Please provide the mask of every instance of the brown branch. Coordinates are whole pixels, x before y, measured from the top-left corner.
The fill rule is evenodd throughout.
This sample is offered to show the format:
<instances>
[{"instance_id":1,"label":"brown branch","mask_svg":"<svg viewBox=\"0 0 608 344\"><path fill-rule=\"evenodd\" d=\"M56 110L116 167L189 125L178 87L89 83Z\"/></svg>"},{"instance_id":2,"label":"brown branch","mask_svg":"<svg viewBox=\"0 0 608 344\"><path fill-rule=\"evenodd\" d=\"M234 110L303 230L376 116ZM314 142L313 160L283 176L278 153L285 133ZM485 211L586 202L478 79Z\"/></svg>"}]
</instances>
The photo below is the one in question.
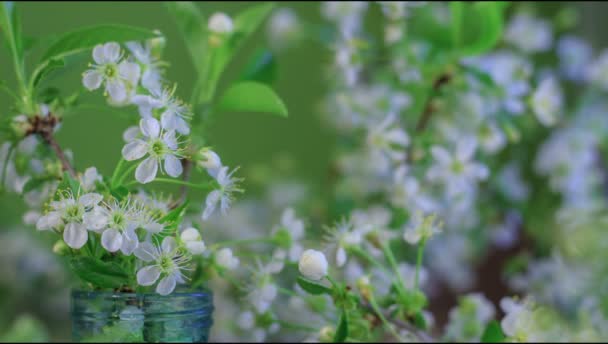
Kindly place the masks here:
<instances>
[{"instance_id":1,"label":"brown branch","mask_svg":"<svg viewBox=\"0 0 608 344\"><path fill-rule=\"evenodd\" d=\"M53 151L62 164L62 169L68 172L72 178L76 178L77 176L75 169L70 163L60 146L53 136L55 126L59 123L60 119L49 113L47 116L41 116L37 115L29 118L28 121L30 125L25 134L26 136L36 134L40 136Z\"/></svg>"},{"instance_id":2,"label":"brown branch","mask_svg":"<svg viewBox=\"0 0 608 344\"><path fill-rule=\"evenodd\" d=\"M188 158L185 158L181 160L181 161L183 169L182 180L186 182L190 180L191 171L192 167L192 160ZM182 185L180 189L180 203L183 203L186 199L188 191L188 186L186 185Z\"/></svg>"},{"instance_id":3,"label":"brown branch","mask_svg":"<svg viewBox=\"0 0 608 344\"><path fill-rule=\"evenodd\" d=\"M440 89L451 80L452 76L448 73L443 73L433 82L432 91L428 98L427 98L421 114L419 118L415 128L416 133L420 133L424 131L428 125L432 116L435 111L434 102L436 97L439 93ZM408 146L407 153L407 158L408 162L412 162L413 158L413 144Z\"/></svg>"}]
</instances>

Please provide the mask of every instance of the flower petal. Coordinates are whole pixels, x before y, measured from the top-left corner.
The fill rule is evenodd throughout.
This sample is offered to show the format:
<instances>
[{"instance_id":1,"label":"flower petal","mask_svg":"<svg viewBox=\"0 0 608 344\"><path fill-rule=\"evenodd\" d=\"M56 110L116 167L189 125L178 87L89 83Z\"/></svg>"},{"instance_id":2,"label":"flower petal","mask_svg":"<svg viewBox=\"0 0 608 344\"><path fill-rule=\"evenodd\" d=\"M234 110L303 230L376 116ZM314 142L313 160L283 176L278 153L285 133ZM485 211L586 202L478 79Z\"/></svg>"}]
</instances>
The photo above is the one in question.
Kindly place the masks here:
<instances>
[{"instance_id":1,"label":"flower petal","mask_svg":"<svg viewBox=\"0 0 608 344\"><path fill-rule=\"evenodd\" d=\"M80 249L87 242L88 238L88 232L82 224L70 223L66 225L63 233L63 237L66 244L70 247L76 249Z\"/></svg>"},{"instance_id":2,"label":"flower petal","mask_svg":"<svg viewBox=\"0 0 608 344\"><path fill-rule=\"evenodd\" d=\"M104 44L103 49L103 56L105 57L105 61L108 62L116 62L120 57L120 46L118 43L114 42L109 42Z\"/></svg>"},{"instance_id":3,"label":"flower petal","mask_svg":"<svg viewBox=\"0 0 608 344\"><path fill-rule=\"evenodd\" d=\"M99 230L103 228L107 225L107 217L105 213L101 207L95 206L91 211L84 214L83 217L83 223L86 225L87 229L94 230Z\"/></svg>"},{"instance_id":4,"label":"flower petal","mask_svg":"<svg viewBox=\"0 0 608 344\"><path fill-rule=\"evenodd\" d=\"M104 64L106 61L104 54L104 46L101 44L94 46L94 48L92 54L94 61L98 64Z\"/></svg>"},{"instance_id":5,"label":"flower petal","mask_svg":"<svg viewBox=\"0 0 608 344\"><path fill-rule=\"evenodd\" d=\"M122 61L118 67L120 76L131 84L131 86L135 86L138 84L141 73L141 69L138 63Z\"/></svg>"},{"instance_id":6,"label":"flower petal","mask_svg":"<svg viewBox=\"0 0 608 344\"><path fill-rule=\"evenodd\" d=\"M152 138L156 138L159 137L160 133L160 126L159 121L154 118L150 117L148 118L144 118L140 120L140 128L143 134L148 137Z\"/></svg>"},{"instance_id":7,"label":"flower petal","mask_svg":"<svg viewBox=\"0 0 608 344\"><path fill-rule=\"evenodd\" d=\"M97 89L100 87L103 81L103 77L101 74L94 70L87 70L83 75L82 81L84 86L90 91Z\"/></svg>"},{"instance_id":8,"label":"flower petal","mask_svg":"<svg viewBox=\"0 0 608 344\"><path fill-rule=\"evenodd\" d=\"M214 211L220 198L221 194L219 190L214 190L208 194L205 204L206 204L202 217L203 220L207 220L211 215Z\"/></svg>"},{"instance_id":9,"label":"flower petal","mask_svg":"<svg viewBox=\"0 0 608 344\"><path fill-rule=\"evenodd\" d=\"M158 161L151 157L149 157L140 163L136 170L135 174L136 180L143 184L149 183L155 179L158 169Z\"/></svg>"},{"instance_id":10,"label":"flower petal","mask_svg":"<svg viewBox=\"0 0 608 344\"><path fill-rule=\"evenodd\" d=\"M177 177L181 175L183 171L183 168L180 160L175 157L174 155L170 154L166 154L164 157L164 165L166 173L170 175L172 177Z\"/></svg>"},{"instance_id":11,"label":"flower petal","mask_svg":"<svg viewBox=\"0 0 608 344\"><path fill-rule=\"evenodd\" d=\"M167 295L171 293L175 289L176 283L176 279L173 275L169 275L161 280L158 285L156 289L156 292L161 295Z\"/></svg>"},{"instance_id":12,"label":"flower petal","mask_svg":"<svg viewBox=\"0 0 608 344\"><path fill-rule=\"evenodd\" d=\"M88 193L79 197L78 202L80 204L84 206L85 207L91 207L98 204L99 203L103 200L103 196L97 193Z\"/></svg>"},{"instance_id":13,"label":"flower petal","mask_svg":"<svg viewBox=\"0 0 608 344\"><path fill-rule=\"evenodd\" d=\"M172 237L165 237L162 242L161 247L163 252L166 253L170 253L176 250L177 248L177 244L174 238Z\"/></svg>"},{"instance_id":14,"label":"flower petal","mask_svg":"<svg viewBox=\"0 0 608 344\"><path fill-rule=\"evenodd\" d=\"M156 249L151 243L147 242L143 242L138 245L138 246L134 251L135 256L141 260L145 262L151 262L151 261L155 260L155 255L157 251Z\"/></svg>"},{"instance_id":15,"label":"flower petal","mask_svg":"<svg viewBox=\"0 0 608 344\"><path fill-rule=\"evenodd\" d=\"M145 142L141 140L137 139L133 139L133 140L125 145L122 150L122 155L125 160L130 161L137 160L141 158L146 154L147 150L147 146Z\"/></svg>"},{"instance_id":16,"label":"flower petal","mask_svg":"<svg viewBox=\"0 0 608 344\"><path fill-rule=\"evenodd\" d=\"M139 285L145 286L149 286L153 284L157 281L159 277L161 272L159 267L155 266L147 266L140 269L137 273L137 281Z\"/></svg>"},{"instance_id":17,"label":"flower petal","mask_svg":"<svg viewBox=\"0 0 608 344\"><path fill-rule=\"evenodd\" d=\"M127 91L124 82L117 80L113 80L106 83L106 90L113 101L117 103L121 103L125 101L127 97Z\"/></svg>"},{"instance_id":18,"label":"flower petal","mask_svg":"<svg viewBox=\"0 0 608 344\"><path fill-rule=\"evenodd\" d=\"M128 237L130 236L124 235L123 237L123 241L122 245L120 249L123 254L127 255L127 256L132 254L139 245L139 243L137 239L137 237L133 238Z\"/></svg>"},{"instance_id":19,"label":"flower petal","mask_svg":"<svg viewBox=\"0 0 608 344\"><path fill-rule=\"evenodd\" d=\"M114 229L107 229L102 234L101 241L102 245L106 250L110 252L114 252L118 251L121 247L123 243L123 237L121 233Z\"/></svg>"}]
</instances>

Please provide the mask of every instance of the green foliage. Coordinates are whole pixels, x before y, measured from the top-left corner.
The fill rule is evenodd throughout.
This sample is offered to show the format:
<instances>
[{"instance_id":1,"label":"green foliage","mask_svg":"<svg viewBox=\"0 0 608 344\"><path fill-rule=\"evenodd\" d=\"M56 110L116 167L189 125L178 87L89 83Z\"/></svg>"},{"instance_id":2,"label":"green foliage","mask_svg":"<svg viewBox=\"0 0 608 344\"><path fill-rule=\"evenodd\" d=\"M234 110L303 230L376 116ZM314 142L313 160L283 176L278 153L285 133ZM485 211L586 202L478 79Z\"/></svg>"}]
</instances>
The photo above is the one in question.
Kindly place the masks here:
<instances>
[{"instance_id":1,"label":"green foliage","mask_svg":"<svg viewBox=\"0 0 608 344\"><path fill-rule=\"evenodd\" d=\"M349 330L347 313L343 311L340 317L339 323L334 336L333 341L333 342L338 343L345 342L345 341L348 336Z\"/></svg>"},{"instance_id":2,"label":"green foliage","mask_svg":"<svg viewBox=\"0 0 608 344\"><path fill-rule=\"evenodd\" d=\"M90 50L99 44L111 42L143 41L160 36L156 32L146 29L122 25L110 24L81 28L62 35L51 45L43 55L40 64L46 64L52 59L58 59L82 52Z\"/></svg>"},{"instance_id":3,"label":"green foliage","mask_svg":"<svg viewBox=\"0 0 608 344\"><path fill-rule=\"evenodd\" d=\"M278 72L277 62L274 55L269 51L265 49L258 49L253 55L243 70L240 79L245 80L256 81L262 83L271 85L276 81Z\"/></svg>"},{"instance_id":4,"label":"green foliage","mask_svg":"<svg viewBox=\"0 0 608 344\"><path fill-rule=\"evenodd\" d=\"M173 17L184 40L187 48L190 54L195 67L200 74L203 69L203 57L207 52L207 33L206 20L194 2L184 1L178 2L164 2L166 8Z\"/></svg>"},{"instance_id":5,"label":"green foliage","mask_svg":"<svg viewBox=\"0 0 608 344\"><path fill-rule=\"evenodd\" d=\"M14 322L7 332L0 336L0 342L48 342L49 340L47 331L42 323L32 316L26 314L18 317Z\"/></svg>"},{"instance_id":6,"label":"green foliage","mask_svg":"<svg viewBox=\"0 0 608 344\"><path fill-rule=\"evenodd\" d=\"M466 56L483 54L493 48L502 36L503 28L503 12L504 4L495 2L468 2L454 1L449 3L452 17L451 29L452 45L454 49L458 54Z\"/></svg>"},{"instance_id":7,"label":"green foliage","mask_svg":"<svg viewBox=\"0 0 608 344\"><path fill-rule=\"evenodd\" d=\"M47 76L53 71L64 67L66 62L62 59L51 59L46 63L41 65L34 71L30 80L31 85L31 89L36 89L41 80L42 80Z\"/></svg>"},{"instance_id":8,"label":"green foliage","mask_svg":"<svg viewBox=\"0 0 608 344\"><path fill-rule=\"evenodd\" d=\"M492 320L487 326L481 338L481 342L486 343L499 343L505 341L505 336L499 324L496 320Z\"/></svg>"},{"instance_id":9,"label":"green foliage","mask_svg":"<svg viewBox=\"0 0 608 344\"><path fill-rule=\"evenodd\" d=\"M23 61L23 42L20 23L20 18L16 4L11 1L5 1L0 6L0 28L4 35L7 41L12 54L17 62Z\"/></svg>"},{"instance_id":10,"label":"green foliage","mask_svg":"<svg viewBox=\"0 0 608 344\"><path fill-rule=\"evenodd\" d=\"M287 117L287 109L284 103L274 91L269 87L261 83L250 81L244 81L235 84L225 91L218 103L217 107L217 111L230 112L253 112L268 113L284 117Z\"/></svg>"},{"instance_id":11,"label":"green foliage","mask_svg":"<svg viewBox=\"0 0 608 344\"><path fill-rule=\"evenodd\" d=\"M100 333L81 339L80 342L87 343L104 343L102 342L111 343L144 343L143 331L139 330L133 330L130 326L117 322L116 324L104 327Z\"/></svg>"},{"instance_id":12,"label":"green foliage","mask_svg":"<svg viewBox=\"0 0 608 344\"><path fill-rule=\"evenodd\" d=\"M91 283L93 286L104 289L109 288L117 288L128 283L129 281L129 274L119 265L115 262L105 262L95 258L86 256L79 256L71 259L70 265L75 274L83 281Z\"/></svg>"},{"instance_id":13,"label":"green foliage","mask_svg":"<svg viewBox=\"0 0 608 344\"><path fill-rule=\"evenodd\" d=\"M311 281L307 279L300 276L299 276L297 280L298 285L304 290L309 293L313 295L330 294L332 293L332 289L317 283Z\"/></svg>"}]
</instances>

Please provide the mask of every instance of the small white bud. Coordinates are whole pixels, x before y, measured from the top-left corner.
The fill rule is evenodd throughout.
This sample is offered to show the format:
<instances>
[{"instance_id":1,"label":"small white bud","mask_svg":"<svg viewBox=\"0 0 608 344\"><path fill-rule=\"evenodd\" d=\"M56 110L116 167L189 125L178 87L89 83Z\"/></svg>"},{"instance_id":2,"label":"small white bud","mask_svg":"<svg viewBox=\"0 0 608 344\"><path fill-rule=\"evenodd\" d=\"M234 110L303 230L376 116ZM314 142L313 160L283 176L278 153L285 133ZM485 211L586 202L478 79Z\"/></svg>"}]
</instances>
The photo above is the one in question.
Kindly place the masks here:
<instances>
[{"instance_id":1,"label":"small white bud","mask_svg":"<svg viewBox=\"0 0 608 344\"><path fill-rule=\"evenodd\" d=\"M308 249L302 253L299 262L299 270L306 278L317 281L320 280L327 275L328 265L327 259L323 253L319 251Z\"/></svg>"},{"instance_id":2,"label":"small white bud","mask_svg":"<svg viewBox=\"0 0 608 344\"><path fill-rule=\"evenodd\" d=\"M221 12L217 12L212 15L209 19L208 24L208 29L214 33L223 34L227 34L233 32L233 23L231 18L226 14Z\"/></svg>"},{"instance_id":3,"label":"small white bud","mask_svg":"<svg viewBox=\"0 0 608 344\"><path fill-rule=\"evenodd\" d=\"M190 253L195 255L203 253L206 247L204 243L198 230L194 228L188 228L182 232L180 236L181 239L184 243L186 248Z\"/></svg>"},{"instance_id":4,"label":"small white bud","mask_svg":"<svg viewBox=\"0 0 608 344\"><path fill-rule=\"evenodd\" d=\"M216 257L216 263L220 266L221 266L230 270L232 270L238 267L239 263L239 259L233 256L232 250L229 248L222 248L217 252Z\"/></svg>"},{"instance_id":5,"label":"small white bud","mask_svg":"<svg viewBox=\"0 0 608 344\"><path fill-rule=\"evenodd\" d=\"M220 157L213 151L208 148L204 148L200 150L200 156L199 165L204 168L210 171L213 170L219 170L222 166Z\"/></svg>"}]
</instances>

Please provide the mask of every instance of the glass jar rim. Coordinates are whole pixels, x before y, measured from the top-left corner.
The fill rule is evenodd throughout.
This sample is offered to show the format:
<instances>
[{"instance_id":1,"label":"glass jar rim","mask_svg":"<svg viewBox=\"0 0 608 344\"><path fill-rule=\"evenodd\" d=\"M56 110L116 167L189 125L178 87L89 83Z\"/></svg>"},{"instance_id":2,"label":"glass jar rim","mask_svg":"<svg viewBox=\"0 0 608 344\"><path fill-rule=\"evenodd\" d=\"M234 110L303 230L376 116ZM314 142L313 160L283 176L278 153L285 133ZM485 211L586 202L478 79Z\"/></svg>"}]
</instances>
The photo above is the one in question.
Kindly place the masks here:
<instances>
[{"instance_id":1,"label":"glass jar rim","mask_svg":"<svg viewBox=\"0 0 608 344\"><path fill-rule=\"evenodd\" d=\"M154 292L139 293L135 292L124 292L104 290L93 290L71 289L71 297L101 296L131 297L186 297L184 296L193 297L208 297L212 295L211 291L207 289L200 289L189 291L175 291L168 295L164 295L164 296Z\"/></svg>"}]
</instances>

